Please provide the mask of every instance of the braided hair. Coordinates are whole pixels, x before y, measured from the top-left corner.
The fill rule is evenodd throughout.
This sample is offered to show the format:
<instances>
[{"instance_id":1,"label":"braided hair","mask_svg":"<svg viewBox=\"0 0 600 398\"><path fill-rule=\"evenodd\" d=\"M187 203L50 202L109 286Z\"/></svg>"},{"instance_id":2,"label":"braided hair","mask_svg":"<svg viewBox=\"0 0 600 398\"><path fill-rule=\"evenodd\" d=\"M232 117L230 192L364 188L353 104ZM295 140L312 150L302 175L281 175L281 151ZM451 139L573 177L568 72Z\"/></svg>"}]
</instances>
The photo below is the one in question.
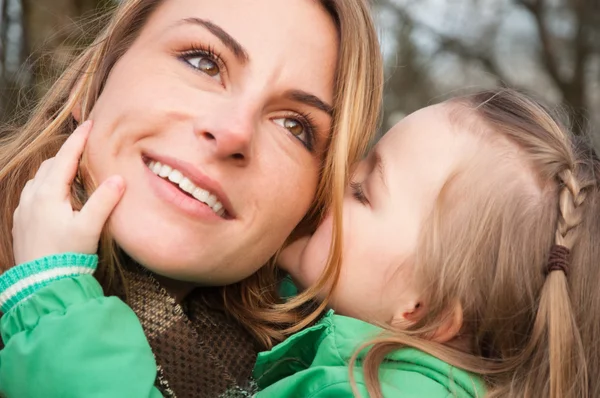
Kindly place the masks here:
<instances>
[{"instance_id":1,"label":"braided hair","mask_svg":"<svg viewBox=\"0 0 600 398\"><path fill-rule=\"evenodd\" d=\"M600 320L600 163L587 139L572 134L559 115L527 96L509 89L497 89L450 100L447 104L448 118L462 134L477 134L481 139L481 151L465 168L448 180L439 195L432 213L422 227L413 263L414 276L428 302L428 314L409 330L398 330L389 325L391 335L366 343L371 348L361 363L371 396L379 397L378 368L390 352L404 346L411 346L431 354L452 365L482 375L488 387L487 397L539 397L562 398L600 397ZM458 337L461 341L460 347L433 342L427 336L442 324L458 300L462 309L463 326Z\"/></svg>"},{"instance_id":2,"label":"braided hair","mask_svg":"<svg viewBox=\"0 0 600 398\"><path fill-rule=\"evenodd\" d=\"M538 298L533 306L535 317L530 338L524 348L530 354L521 358L522 362L513 364L525 373L513 376L508 386L499 389L499 395L509 392L511 396L548 396L554 398L600 396L600 388L597 381L588 377L598 373L598 334L590 335L585 329L585 324L591 324L596 331L599 326L598 299L599 293L595 290L600 282L598 269L598 227L599 161L586 137L576 137L561 120L565 120L538 102L513 90L501 89L480 93L468 99L480 117L493 129L502 133L523 150L530 166L541 180L541 185L546 191L544 197L550 204L555 203L557 209L553 244L548 253L549 258L541 270L545 276ZM596 305L584 306L591 301L573 294L578 291L591 296ZM562 266L556 267L557 254Z\"/></svg>"}]
</instances>

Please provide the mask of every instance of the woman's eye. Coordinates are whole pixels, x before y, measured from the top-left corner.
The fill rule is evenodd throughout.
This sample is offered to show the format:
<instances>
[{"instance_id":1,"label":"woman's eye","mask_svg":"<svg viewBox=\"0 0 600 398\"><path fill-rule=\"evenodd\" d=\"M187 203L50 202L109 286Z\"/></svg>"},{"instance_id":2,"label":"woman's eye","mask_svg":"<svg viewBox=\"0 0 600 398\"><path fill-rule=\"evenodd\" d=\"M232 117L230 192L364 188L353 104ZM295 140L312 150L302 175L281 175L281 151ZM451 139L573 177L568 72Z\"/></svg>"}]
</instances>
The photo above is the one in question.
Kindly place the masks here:
<instances>
[{"instance_id":1,"label":"woman's eye","mask_svg":"<svg viewBox=\"0 0 600 398\"><path fill-rule=\"evenodd\" d=\"M302 122L295 119L289 118L278 118L273 120L275 123L288 130L292 135L300 140L305 143L307 143L309 138L307 130Z\"/></svg>"},{"instance_id":2,"label":"woman's eye","mask_svg":"<svg viewBox=\"0 0 600 398\"><path fill-rule=\"evenodd\" d=\"M200 55L198 56L193 56L185 58L185 61L193 67L201 71L211 77L216 78L220 77L220 68L216 61L207 56Z\"/></svg>"}]
</instances>

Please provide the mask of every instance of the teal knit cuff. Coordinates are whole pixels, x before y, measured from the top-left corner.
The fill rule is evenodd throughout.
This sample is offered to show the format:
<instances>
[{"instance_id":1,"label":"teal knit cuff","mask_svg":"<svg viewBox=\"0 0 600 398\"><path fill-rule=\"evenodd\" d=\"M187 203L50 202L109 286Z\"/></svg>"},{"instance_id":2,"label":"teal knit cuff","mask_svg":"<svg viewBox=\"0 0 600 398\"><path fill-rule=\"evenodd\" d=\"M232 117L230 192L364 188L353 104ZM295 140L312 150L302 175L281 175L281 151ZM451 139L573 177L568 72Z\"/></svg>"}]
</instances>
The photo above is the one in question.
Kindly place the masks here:
<instances>
[{"instance_id":1,"label":"teal knit cuff","mask_svg":"<svg viewBox=\"0 0 600 398\"><path fill-rule=\"evenodd\" d=\"M54 281L88 274L89 275L93 274L97 267L98 259L97 255L91 255L72 253L63 253L45 257L13 267L0 276L0 309L4 314L16 305L29 297L38 290L46 286Z\"/></svg>"}]
</instances>

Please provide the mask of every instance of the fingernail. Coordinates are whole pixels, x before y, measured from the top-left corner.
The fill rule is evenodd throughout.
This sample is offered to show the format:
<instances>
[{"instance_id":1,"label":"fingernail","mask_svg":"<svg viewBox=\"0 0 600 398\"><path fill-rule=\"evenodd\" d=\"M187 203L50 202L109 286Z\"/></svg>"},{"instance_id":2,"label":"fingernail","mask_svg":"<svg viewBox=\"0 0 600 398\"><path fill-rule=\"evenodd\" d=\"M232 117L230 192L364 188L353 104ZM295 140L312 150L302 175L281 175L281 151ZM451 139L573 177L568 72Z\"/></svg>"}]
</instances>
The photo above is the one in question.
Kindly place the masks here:
<instances>
[{"instance_id":1,"label":"fingernail","mask_svg":"<svg viewBox=\"0 0 600 398\"><path fill-rule=\"evenodd\" d=\"M111 187L117 190L121 191L124 187L124 181L122 177L117 175L118 176L113 176L107 179L105 183L106 184Z\"/></svg>"},{"instance_id":2,"label":"fingernail","mask_svg":"<svg viewBox=\"0 0 600 398\"><path fill-rule=\"evenodd\" d=\"M91 128L92 122L91 120L87 120L78 127L82 130L89 128L90 126Z\"/></svg>"}]
</instances>

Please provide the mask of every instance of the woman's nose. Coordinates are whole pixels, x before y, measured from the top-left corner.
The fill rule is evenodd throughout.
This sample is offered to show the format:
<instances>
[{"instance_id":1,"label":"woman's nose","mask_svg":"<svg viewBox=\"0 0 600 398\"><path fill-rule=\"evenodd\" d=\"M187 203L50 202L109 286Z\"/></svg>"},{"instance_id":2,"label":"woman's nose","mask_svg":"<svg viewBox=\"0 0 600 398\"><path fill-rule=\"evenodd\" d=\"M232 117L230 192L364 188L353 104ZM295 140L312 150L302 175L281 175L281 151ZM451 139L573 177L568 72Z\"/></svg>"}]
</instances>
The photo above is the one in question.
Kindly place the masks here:
<instances>
[{"instance_id":1,"label":"woman's nose","mask_svg":"<svg viewBox=\"0 0 600 398\"><path fill-rule=\"evenodd\" d=\"M234 111L230 107L230 111L211 115L212 123L201 123L202 128L197 128L197 134L199 138L205 140L213 155L223 160L227 160L232 161L241 166L246 165L250 160L252 156L252 144L256 127L254 122L252 113L247 110L243 110L239 109Z\"/></svg>"}]
</instances>

